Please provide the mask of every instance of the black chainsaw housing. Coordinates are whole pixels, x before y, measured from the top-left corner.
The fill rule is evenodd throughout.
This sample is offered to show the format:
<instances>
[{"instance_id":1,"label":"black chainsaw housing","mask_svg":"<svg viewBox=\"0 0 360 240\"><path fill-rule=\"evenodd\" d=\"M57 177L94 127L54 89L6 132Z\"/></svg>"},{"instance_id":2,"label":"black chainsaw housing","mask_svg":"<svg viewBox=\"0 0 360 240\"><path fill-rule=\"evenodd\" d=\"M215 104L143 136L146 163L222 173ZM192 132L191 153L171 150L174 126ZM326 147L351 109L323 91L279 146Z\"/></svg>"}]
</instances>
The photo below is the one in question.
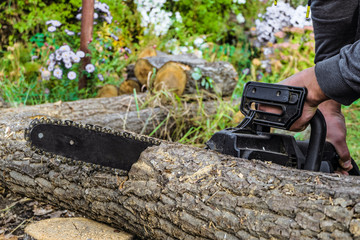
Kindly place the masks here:
<instances>
[{"instance_id":1,"label":"black chainsaw housing","mask_svg":"<svg viewBox=\"0 0 360 240\"><path fill-rule=\"evenodd\" d=\"M249 82L245 85L241 102L240 110L245 116L244 120L236 127L225 129L214 134L206 144L208 148L224 154L246 159L254 159L267 161L294 168L332 173L339 167L338 156L334 148L331 143L325 141L326 135L326 121L318 109L313 119L310 121L311 129L310 141L297 142L293 136L289 135L270 133L270 128L275 128L288 130L295 121L301 116L307 92L306 88L302 88L282 85L253 82ZM262 111L260 106L269 106L278 109L277 113ZM353 170L348 172L352 175L360 175L359 169L353 159Z\"/></svg>"}]
</instances>

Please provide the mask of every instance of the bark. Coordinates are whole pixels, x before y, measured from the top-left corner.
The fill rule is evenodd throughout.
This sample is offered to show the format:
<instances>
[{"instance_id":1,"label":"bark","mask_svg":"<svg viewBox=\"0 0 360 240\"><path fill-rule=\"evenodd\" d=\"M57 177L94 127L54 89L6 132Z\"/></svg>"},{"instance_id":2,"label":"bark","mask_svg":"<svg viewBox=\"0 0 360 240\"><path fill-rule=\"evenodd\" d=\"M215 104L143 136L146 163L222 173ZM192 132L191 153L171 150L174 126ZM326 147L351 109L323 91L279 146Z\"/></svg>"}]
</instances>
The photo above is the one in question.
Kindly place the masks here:
<instances>
[{"instance_id":1,"label":"bark","mask_svg":"<svg viewBox=\"0 0 360 240\"><path fill-rule=\"evenodd\" d=\"M93 107L98 100L99 112L107 112L111 117L114 110L128 109L126 105L117 104L111 99L98 99L92 105L66 103L55 105L51 104L17 109L3 109L0 118L0 181L11 190L29 197L47 201L60 206L80 212L95 220L104 222L133 233L144 239L262 239L360 239L360 178L354 177L304 171L282 167L275 164L239 159L219 154L215 152L174 143L165 142L158 146L149 148L141 154L140 159L132 167L128 174L119 172L114 170L63 162L58 158L49 159L35 153L27 147L23 138L24 129L35 114L49 114L53 112L66 117L70 116L87 121L94 112Z\"/></svg>"},{"instance_id":2,"label":"bark","mask_svg":"<svg viewBox=\"0 0 360 240\"><path fill-rule=\"evenodd\" d=\"M91 53L89 49L88 50L88 45L92 40L93 26L94 4L94 0L83 0L82 3L82 12L81 27L80 46L80 50L82 50L85 54L89 54ZM86 75L82 74L81 74L78 85L79 90L80 89L85 88L87 85L87 79ZM82 70L84 70L86 65L90 63L91 63L91 57L89 56L85 56L81 61Z\"/></svg>"},{"instance_id":3,"label":"bark","mask_svg":"<svg viewBox=\"0 0 360 240\"><path fill-rule=\"evenodd\" d=\"M214 87L213 91L224 96L231 95L237 83L238 75L235 69L230 63L221 61L217 62L208 62L193 55L189 54L185 54L183 55L166 55L147 57L139 59L135 65L135 75L142 84L147 84L148 80L149 72L152 72L153 68L160 70L167 62L175 62L181 64L187 75L187 80L185 89L185 93L190 94L197 93L198 89L204 89L200 84L201 80L196 81L191 77L197 67L199 69L203 78L212 78Z\"/></svg>"}]
</instances>

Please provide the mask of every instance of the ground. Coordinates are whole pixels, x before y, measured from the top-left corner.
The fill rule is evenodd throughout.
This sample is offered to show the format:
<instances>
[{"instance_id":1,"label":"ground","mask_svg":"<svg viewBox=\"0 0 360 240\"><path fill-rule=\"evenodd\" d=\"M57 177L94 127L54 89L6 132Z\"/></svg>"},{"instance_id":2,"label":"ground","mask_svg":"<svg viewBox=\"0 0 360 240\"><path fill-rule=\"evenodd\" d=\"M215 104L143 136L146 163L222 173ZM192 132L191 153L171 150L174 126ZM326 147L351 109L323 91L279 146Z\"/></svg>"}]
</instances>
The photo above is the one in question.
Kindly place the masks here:
<instances>
[{"instance_id":1,"label":"ground","mask_svg":"<svg viewBox=\"0 0 360 240\"><path fill-rule=\"evenodd\" d=\"M65 209L50 205L49 204L32 199L13 193L3 187L0 182L0 240L22 240L24 237L24 230L26 226L30 223L34 221L38 221L44 219L58 217L69 217L82 216L78 214Z\"/></svg>"}]
</instances>

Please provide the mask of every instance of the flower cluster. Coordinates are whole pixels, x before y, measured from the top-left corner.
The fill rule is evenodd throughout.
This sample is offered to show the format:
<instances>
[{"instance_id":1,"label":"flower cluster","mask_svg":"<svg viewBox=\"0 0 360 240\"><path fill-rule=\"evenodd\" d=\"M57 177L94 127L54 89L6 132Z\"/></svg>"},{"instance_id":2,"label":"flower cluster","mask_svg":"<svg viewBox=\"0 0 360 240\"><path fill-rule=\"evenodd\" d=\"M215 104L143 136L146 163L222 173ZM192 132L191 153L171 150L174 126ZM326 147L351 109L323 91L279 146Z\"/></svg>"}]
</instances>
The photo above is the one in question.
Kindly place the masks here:
<instances>
[{"instance_id":1,"label":"flower cluster","mask_svg":"<svg viewBox=\"0 0 360 240\"><path fill-rule=\"evenodd\" d=\"M97 24L97 21L105 21L109 24L111 24L113 18L110 11L109 12L109 7L106 3L98 2L100 1L95 1L94 8L94 24ZM76 16L76 19L81 20L82 16L81 10L82 12L82 7L80 7L78 11L79 12Z\"/></svg>"},{"instance_id":2,"label":"flower cluster","mask_svg":"<svg viewBox=\"0 0 360 240\"><path fill-rule=\"evenodd\" d=\"M298 6L297 9L292 8L289 3L279 2L276 6L274 5L267 8L265 14L258 16L263 18L262 22L259 18L255 22L256 26L256 30L257 40L262 44L269 42L274 43L276 39L274 35L275 33L279 32L282 28L287 27L293 26L298 27L311 26L312 24L310 20L306 19L306 8L303 6Z\"/></svg>"},{"instance_id":3,"label":"flower cluster","mask_svg":"<svg viewBox=\"0 0 360 240\"><path fill-rule=\"evenodd\" d=\"M179 46L178 41L179 40L173 39L169 40L166 44L166 48L171 50L169 50L169 52L174 55L184 54L191 53L200 58L202 58L202 50L209 47L209 45L206 41L206 36L201 36L203 37L198 37L194 40L192 45L188 43L185 43L185 46Z\"/></svg>"},{"instance_id":4,"label":"flower cluster","mask_svg":"<svg viewBox=\"0 0 360 240\"><path fill-rule=\"evenodd\" d=\"M163 6L166 0L151 0L153 1L145 0L135 0L137 7L138 12L140 13L142 17L141 22L141 26L146 28L146 34L153 25L154 28L154 35L158 36L166 34L168 30L174 22L171 17L172 17L172 12L168 12L162 9ZM175 20L181 23L182 19L180 13L176 11L175 16Z\"/></svg>"},{"instance_id":5,"label":"flower cluster","mask_svg":"<svg viewBox=\"0 0 360 240\"><path fill-rule=\"evenodd\" d=\"M49 54L49 59L47 63L48 66L47 69L49 72L53 72L53 75L57 78L62 80L63 70L60 68L64 65L65 69L70 69L74 63L79 63L81 59L81 58L85 57L85 53L82 51L73 52L69 46L67 45L63 45L53 53ZM76 78L76 73L72 71L69 71L67 75L68 79L72 80Z\"/></svg>"},{"instance_id":6,"label":"flower cluster","mask_svg":"<svg viewBox=\"0 0 360 240\"><path fill-rule=\"evenodd\" d=\"M60 22L57 20L48 20L50 21L46 21L46 25L51 25L49 26L48 27L48 31L51 32L55 32L58 26L59 27L61 26L61 22Z\"/></svg>"}]
</instances>

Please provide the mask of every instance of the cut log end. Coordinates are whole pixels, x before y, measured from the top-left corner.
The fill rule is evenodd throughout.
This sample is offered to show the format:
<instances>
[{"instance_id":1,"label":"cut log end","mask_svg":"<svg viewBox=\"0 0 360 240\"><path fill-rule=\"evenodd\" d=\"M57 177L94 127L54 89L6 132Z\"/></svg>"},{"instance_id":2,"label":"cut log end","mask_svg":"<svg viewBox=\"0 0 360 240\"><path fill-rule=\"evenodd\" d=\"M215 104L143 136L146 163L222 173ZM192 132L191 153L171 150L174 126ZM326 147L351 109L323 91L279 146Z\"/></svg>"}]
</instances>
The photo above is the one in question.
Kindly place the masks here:
<instances>
[{"instance_id":1,"label":"cut log end","mask_svg":"<svg viewBox=\"0 0 360 240\"><path fill-rule=\"evenodd\" d=\"M172 91L179 96L183 94L187 80L187 76L180 64L173 62L168 62L161 68L159 70L156 76L154 84L154 89L157 91L163 90L167 90Z\"/></svg>"},{"instance_id":2,"label":"cut log end","mask_svg":"<svg viewBox=\"0 0 360 240\"><path fill-rule=\"evenodd\" d=\"M139 53L138 58L143 58L148 57L157 56L157 52L154 47L148 47L146 48L140 52L140 55Z\"/></svg>"},{"instance_id":3,"label":"cut log end","mask_svg":"<svg viewBox=\"0 0 360 240\"><path fill-rule=\"evenodd\" d=\"M27 236L27 239L42 240L56 240L60 239L65 240L75 240L73 239L85 240L89 239L96 240L110 239L123 240L128 240L133 239L133 235L123 232L117 230L104 224L99 223L85 218L53 218L36 222L29 225L25 228L25 232Z\"/></svg>"},{"instance_id":4,"label":"cut log end","mask_svg":"<svg viewBox=\"0 0 360 240\"><path fill-rule=\"evenodd\" d=\"M153 67L148 61L148 60L140 58L141 59L138 59L135 65L134 72L136 77L142 85L147 85L147 81L148 79L149 73L153 71Z\"/></svg>"},{"instance_id":5,"label":"cut log end","mask_svg":"<svg viewBox=\"0 0 360 240\"><path fill-rule=\"evenodd\" d=\"M119 95L125 94L129 94L133 93L133 92L135 88L136 92L140 92L140 85L138 81L130 80L130 79L125 81L120 85L119 90Z\"/></svg>"},{"instance_id":6,"label":"cut log end","mask_svg":"<svg viewBox=\"0 0 360 240\"><path fill-rule=\"evenodd\" d=\"M99 98L110 97L118 96L118 90L116 86L110 84L108 84L104 86L98 91L97 97Z\"/></svg>"}]
</instances>

